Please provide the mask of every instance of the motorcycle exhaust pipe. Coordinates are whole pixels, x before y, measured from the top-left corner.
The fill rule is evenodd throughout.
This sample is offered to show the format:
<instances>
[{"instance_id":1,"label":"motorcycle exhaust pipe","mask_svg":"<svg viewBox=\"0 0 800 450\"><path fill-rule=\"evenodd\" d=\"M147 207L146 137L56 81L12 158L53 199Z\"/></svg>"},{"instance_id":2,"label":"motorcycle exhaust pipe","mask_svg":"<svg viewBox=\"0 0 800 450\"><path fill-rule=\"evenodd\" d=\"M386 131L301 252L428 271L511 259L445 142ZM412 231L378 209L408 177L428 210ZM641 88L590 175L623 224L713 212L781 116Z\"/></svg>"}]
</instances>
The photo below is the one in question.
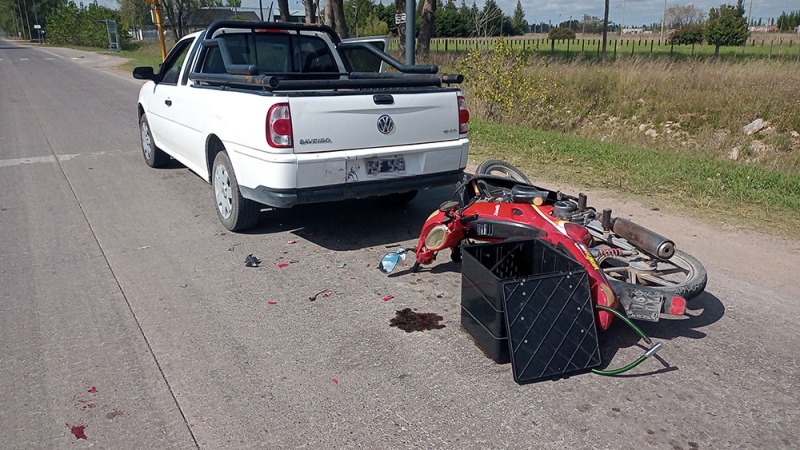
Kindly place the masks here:
<instances>
[{"instance_id":1,"label":"motorcycle exhaust pipe","mask_svg":"<svg viewBox=\"0 0 800 450\"><path fill-rule=\"evenodd\" d=\"M664 260L671 258L675 252L675 244L670 240L658 234L624 218L617 217L613 219L611 229L616 234L625 239L638 248L652 255Z\"/></svg>"}]
</instances>

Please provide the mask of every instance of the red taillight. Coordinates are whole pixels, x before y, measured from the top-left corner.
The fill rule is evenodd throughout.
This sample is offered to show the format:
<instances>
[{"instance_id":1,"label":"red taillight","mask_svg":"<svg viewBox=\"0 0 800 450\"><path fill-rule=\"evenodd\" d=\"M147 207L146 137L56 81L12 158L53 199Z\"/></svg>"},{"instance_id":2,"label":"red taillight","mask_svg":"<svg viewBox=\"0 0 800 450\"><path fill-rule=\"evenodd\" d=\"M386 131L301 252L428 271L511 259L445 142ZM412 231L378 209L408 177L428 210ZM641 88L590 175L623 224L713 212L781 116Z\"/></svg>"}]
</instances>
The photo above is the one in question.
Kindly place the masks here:
<instances>
[{"instance_id":1,"label":"red taillight","mask_svg":"<svg viewBox=\"0 0 800 450\"><path fill-rule=\"evenodd\" d=\"M291 117L288 103L280 103L272 106L269 110L266 121L266 135L269 146L278 148L288 148L292 146L292 128Z\"/></svg>"},{"instance_id":2,"label":"red taillight","mask_svg":"<svg viewBox=\"0 0 800 450\"><path fill-rule=\"evenodd\" d=\"M568 236L574 240L588 246L592 242L592 237L590 233L586 227L572 223L567 223L563 225Z\"/></svg>"},{"instance_id":3,"label":"red taillight","mask_svg":"<svg viewBox=\"0 0 800 450\"><path fill-rule=\"evenodd\" d=\"M459 117L459 134L467 134L469 129L469 120L470 116L464 96L458 96L457 99L458 103Z\"/></svg>"}]
</instances>

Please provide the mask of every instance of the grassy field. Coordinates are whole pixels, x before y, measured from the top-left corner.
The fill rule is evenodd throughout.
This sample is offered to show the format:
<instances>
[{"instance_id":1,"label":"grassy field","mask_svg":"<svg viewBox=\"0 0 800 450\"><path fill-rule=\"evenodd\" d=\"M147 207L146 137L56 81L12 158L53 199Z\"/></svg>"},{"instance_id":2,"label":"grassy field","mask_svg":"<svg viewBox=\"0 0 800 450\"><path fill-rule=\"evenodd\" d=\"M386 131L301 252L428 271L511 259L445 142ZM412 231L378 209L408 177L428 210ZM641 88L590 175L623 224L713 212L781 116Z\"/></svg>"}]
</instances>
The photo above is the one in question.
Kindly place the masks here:
<instances>
[{"instance_id":1,"label":"grassy field","mask_svg":"<svg viewBox=\"0 0 800 450\"><path fill-rule=\"evenodd\" d=\"M609 35L606 46L607 58L612 60L635 57L669 57L679 59L713 57L715 46L706 44L698 45L672 45L663 40L650 36L613 36ZM761 59L773 59L800 62L800 36L789 34L755 35L748 40L746 45L739 47L720 47L720 59L735 60L752 58ZM542 55L566 58L579 58L591 60L599 58L601 49L601 38L597 36L582 36L574 40L561 40L551 41L544 35L529 35L505 38L512 47L518 50L527 50ZM498 38L450 38L446 39L432 39L430 50L441 53L462 53L472 49L491 49ZM396 40L392 46L398 46Z\"/></svg>"},{"instance_id":2,"label":"grassy field","mask_svg":"<svg viewBox=\"0 0 800 450\"><path fill-rule=\"evenodd\" d=\"M517 102L509 114L491 121L487 120L487 105L478 100L475 92L486 87L475 84L478 75L465 72L467 81L463 86L473 116L471 160L506 159L526 171L535 180L548 183L566 183L580 187L609 190L620 195L634 196L655 207L667 206L703 220L734 224L780 236L800 237L800 138L791 137L790 131L800 131L800 66L790 62L744 60L739 62L626 59L605 65L583 61L558 61L533 57L522 70L526 77L536 80L547 80L544 100ZM161 54L157 45L148 43L135 51L115 54L130 58L125 70L141 65L159 66ZM461 62L461 55L437 54L429 62L439 63L442 72L454 72ZM773 131L746 137L740 129L755 118L764 118ZM751 146L756 139L766 147L756 152ZM730 151L738 147L740 157L732 161ZM487 56L485 66L498 65Z\"/></svg>"}]
</instances>

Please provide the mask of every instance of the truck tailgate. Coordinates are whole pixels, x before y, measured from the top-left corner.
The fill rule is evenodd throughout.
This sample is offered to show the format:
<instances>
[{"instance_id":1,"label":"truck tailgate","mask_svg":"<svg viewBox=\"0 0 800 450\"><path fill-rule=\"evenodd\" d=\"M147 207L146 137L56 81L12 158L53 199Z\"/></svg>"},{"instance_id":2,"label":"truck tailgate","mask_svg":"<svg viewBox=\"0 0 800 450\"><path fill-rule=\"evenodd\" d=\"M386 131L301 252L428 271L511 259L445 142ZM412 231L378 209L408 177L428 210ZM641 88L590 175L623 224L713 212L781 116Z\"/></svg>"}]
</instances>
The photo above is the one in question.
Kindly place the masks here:
<instances>
[{"instance_id":1,"label":"truck tailgate","mask_svg":"<svg viewBox=\"0 0 800 450\"><path fill-rule=\"evenodd\" d=\"M306 153L406 145L446 141L459 139L457 92L453 91L393 93L362 92L355 94L300 96L289 96L295 153Z\"/></svg>"}]
</instances>

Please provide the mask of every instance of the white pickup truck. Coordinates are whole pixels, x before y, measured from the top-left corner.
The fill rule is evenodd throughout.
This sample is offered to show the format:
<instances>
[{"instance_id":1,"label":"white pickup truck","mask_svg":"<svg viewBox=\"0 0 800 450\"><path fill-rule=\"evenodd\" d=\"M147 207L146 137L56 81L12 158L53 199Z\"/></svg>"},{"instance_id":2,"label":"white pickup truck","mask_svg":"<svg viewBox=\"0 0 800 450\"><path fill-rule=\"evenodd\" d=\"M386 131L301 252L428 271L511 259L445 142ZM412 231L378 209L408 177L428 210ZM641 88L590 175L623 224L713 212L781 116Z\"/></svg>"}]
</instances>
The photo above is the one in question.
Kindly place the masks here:
<instances>
[{"instance_id":1,"label":"white pickup truck","mask_svg":"<svg viewBox=\"0 0 800 450\"><path fill-rule=\"evenodd\" d=\"M467 163L469 111L461 91L449 85L464 81L461 75L438 74L437 66L403 65L382 50L386 42L342 41L330 27L286 23L222 21L177 41L157 73L150 67L136 67L133 77L148 80L142 87L138 99L138 113L144 159L150 167L164 166L172 157L212 184L218 217L226 228L234 232L256 225L262 205L285 208L300 204L379 196L408 202L418 190L458 182ZM389 74L383 69L387 64L398 70Z\"/></svg>"}]
</instances>

